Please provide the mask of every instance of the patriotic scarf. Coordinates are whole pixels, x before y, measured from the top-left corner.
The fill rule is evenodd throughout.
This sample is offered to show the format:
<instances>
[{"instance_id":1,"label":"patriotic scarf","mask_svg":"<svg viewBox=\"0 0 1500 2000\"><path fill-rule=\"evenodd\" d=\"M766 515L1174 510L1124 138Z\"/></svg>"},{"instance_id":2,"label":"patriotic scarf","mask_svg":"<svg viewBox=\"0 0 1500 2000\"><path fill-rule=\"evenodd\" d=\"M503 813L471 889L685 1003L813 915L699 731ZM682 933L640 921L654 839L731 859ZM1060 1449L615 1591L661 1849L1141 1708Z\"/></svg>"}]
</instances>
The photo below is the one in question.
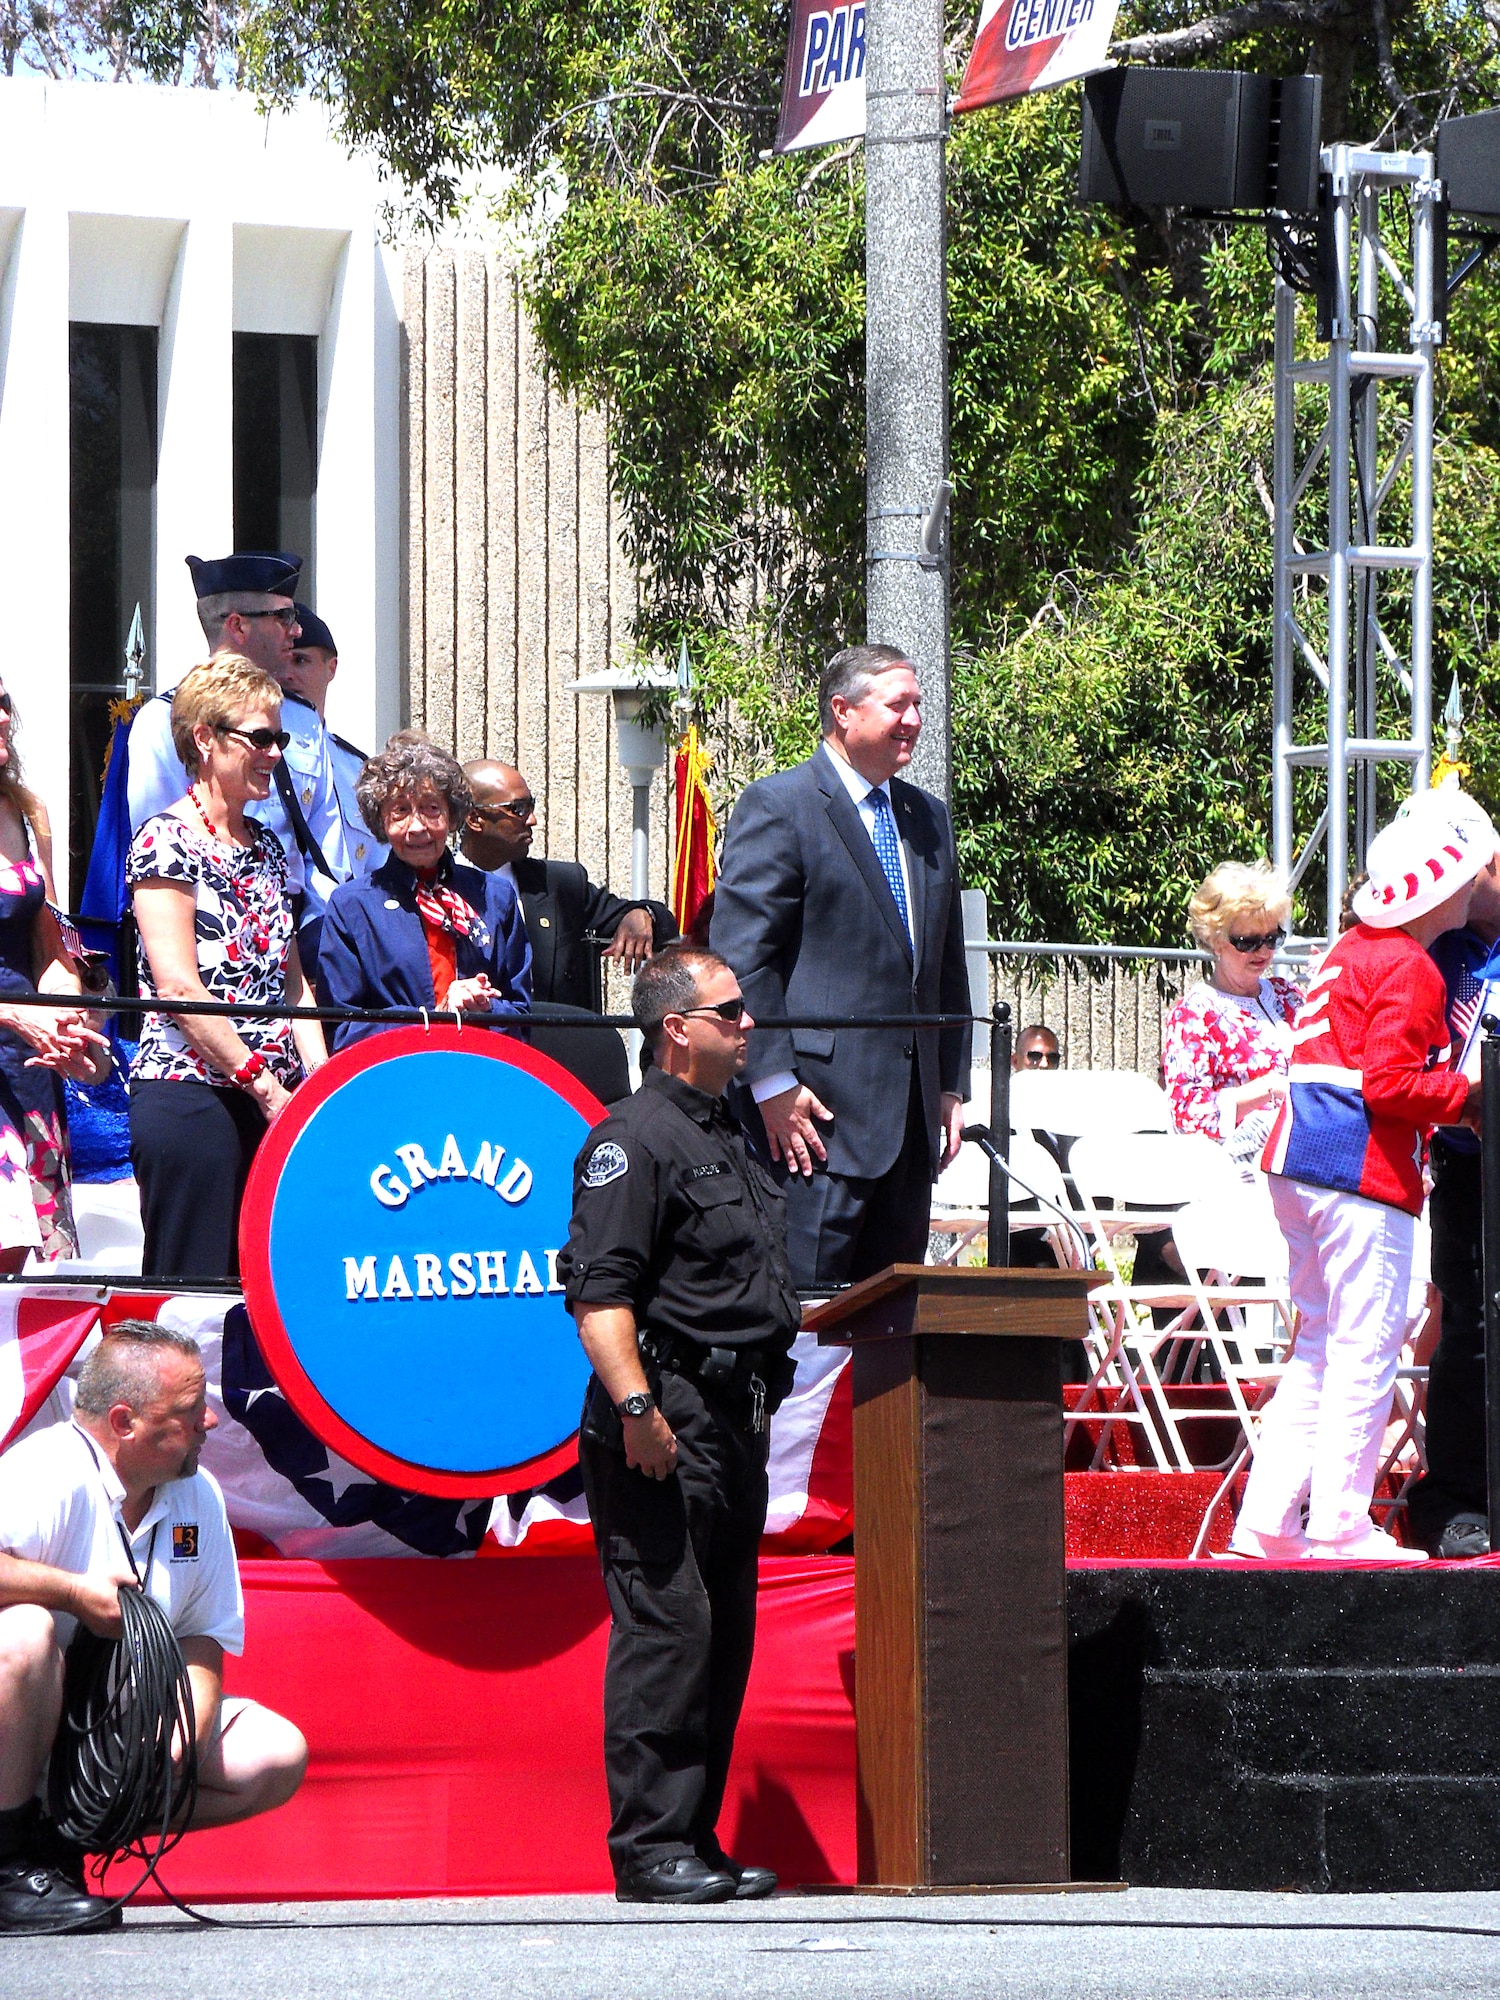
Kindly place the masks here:
<instances>
[{"instance_id":1,"label":"patriotic scarf","mask_svg":"<svg viewBox=\"0 0 1500 2000\"><path fill-rule=\"evenodd\" d=\"M430 884L414 873L414 888L416 907L423 920L432 927L458 937L471 937L483 950L487 933L478 912L452 887L441 879L445 869L451 872L451 859L445 856L434 880Z\"/></svg>"}]
</instances>

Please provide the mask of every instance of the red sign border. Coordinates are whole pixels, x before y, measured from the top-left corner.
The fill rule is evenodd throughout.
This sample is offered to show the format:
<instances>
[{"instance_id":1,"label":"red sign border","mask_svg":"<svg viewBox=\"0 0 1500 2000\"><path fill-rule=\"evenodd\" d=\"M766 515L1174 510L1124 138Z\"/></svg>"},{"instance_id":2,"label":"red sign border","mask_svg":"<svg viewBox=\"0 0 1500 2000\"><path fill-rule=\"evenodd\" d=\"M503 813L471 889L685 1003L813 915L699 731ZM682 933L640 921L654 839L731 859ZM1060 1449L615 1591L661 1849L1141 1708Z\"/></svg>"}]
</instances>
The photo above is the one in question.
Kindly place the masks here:
<instances>
[{"instance_id":1,"label":"red sign border","mask_svg":"<svg viewBox=\"0 0 1500 2000\"><path fill-rule=\"evenodd\" d=\"M469 1031L438 1025L380 1031L333 1055L299 1086L259 1147L247 1179L240 1219L239 1244L242 1285L253 1331L272 1374L293 1410L322 1442L364 1472L394 1487L436 1498L487 1498L543 1484L576 1462L576 1430L562 1443L521 1464L478 1472L453 1473L421 1466L388 1453L353 1429L326 1401L301 1365L281 1317L270 1269L270 1233L275 1197L292 1148L319 1108L348 1080L388 1059L429 1050L478 1055L526 1070L566 1100L594 1127L608 1112L578 1080L553 1059L492 1029Z\"/></svg>"}]
</instances>

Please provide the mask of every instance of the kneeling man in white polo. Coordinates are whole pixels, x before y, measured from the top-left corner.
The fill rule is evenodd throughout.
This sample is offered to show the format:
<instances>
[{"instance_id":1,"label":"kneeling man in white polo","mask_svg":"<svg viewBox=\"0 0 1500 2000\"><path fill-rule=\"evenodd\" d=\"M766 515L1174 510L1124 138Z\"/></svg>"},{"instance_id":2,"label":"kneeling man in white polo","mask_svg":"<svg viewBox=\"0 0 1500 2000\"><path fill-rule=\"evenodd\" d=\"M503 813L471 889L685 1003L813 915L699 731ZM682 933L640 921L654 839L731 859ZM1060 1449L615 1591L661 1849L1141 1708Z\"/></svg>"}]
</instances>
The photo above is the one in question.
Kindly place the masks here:
<instances>
[{"instance_id":1,"label":"kneeling man in white polo","mask_svg":"<svg viewBox=\"0 0 1500 2000\"><path fill-rule=\"evenodd\" d=\"M119 1911L84 1890L82 1857L47 1820L36 1795L61 1716L64 1653L79 1624L104 1637L120 1634L120 1589L143 1588L165 1612L184 1657L193 1694L199 1785L192 1827L222 1826L279 1806L295 1793L305 1772L308 1746L296 1726L252 1701L222 1696L223 1653L241 1653L245 1613L234 1547L220 1487L197 1463L213 1417L197 1342L152 1321L124 1321L110 1330L80 1371L74 1417L20 1441L0 1461L0 1933L118 1923Z\"/></svg>"}]
</instances>

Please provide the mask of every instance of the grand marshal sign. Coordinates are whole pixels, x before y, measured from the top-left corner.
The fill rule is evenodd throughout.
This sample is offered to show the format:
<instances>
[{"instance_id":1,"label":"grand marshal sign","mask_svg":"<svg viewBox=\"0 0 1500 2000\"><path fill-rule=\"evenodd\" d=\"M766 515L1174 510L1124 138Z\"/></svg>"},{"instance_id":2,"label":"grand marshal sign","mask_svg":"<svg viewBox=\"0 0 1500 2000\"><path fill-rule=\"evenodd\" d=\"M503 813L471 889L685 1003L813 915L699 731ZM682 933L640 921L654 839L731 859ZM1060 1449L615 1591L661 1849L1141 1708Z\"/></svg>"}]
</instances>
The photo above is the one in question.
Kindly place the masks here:
<instances>
[{"instance_id":1,"label":"grand marshal sign","mask_svg":"<svg viewBox=\"0 0 1500 2000\"><path fill-rule=\"evenodd\" d=\"M326 1445L380 1480L429 1495L462 1496L512 1491L544 1481L570 1462L588 1368L564 1303L556 1263L570 1224L573 1159L604 1108L559 1065L499 1032L448 1027L382 1032L336 1055L299 1088L259 1149L247 1186L239 1237L244 1290L255 1333L276 1382L296 1412Z\"/></svg>"}]
</instances>

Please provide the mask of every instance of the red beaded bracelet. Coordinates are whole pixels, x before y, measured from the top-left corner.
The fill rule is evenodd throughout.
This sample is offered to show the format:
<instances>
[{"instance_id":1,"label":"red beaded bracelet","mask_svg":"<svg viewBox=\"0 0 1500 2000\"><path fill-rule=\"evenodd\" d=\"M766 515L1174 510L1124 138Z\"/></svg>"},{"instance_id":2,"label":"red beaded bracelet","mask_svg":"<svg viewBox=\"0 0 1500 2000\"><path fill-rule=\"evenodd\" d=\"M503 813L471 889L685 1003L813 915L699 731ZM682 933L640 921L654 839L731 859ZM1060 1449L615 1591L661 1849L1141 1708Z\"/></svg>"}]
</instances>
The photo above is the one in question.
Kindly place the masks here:
<instances>
[{"instance_id":1,"label":"red beaded bracelet","mask_svg":"<svg viewBox=\"0 0 1500 2000\"><path fill-rule=\"evenodd\" d=\"M247 1089L267 1068L265 1056L258 1051L252 1051L243 1064L233 1073L232 1080L236 1086Z\"/></svg>"}]
</instances>

